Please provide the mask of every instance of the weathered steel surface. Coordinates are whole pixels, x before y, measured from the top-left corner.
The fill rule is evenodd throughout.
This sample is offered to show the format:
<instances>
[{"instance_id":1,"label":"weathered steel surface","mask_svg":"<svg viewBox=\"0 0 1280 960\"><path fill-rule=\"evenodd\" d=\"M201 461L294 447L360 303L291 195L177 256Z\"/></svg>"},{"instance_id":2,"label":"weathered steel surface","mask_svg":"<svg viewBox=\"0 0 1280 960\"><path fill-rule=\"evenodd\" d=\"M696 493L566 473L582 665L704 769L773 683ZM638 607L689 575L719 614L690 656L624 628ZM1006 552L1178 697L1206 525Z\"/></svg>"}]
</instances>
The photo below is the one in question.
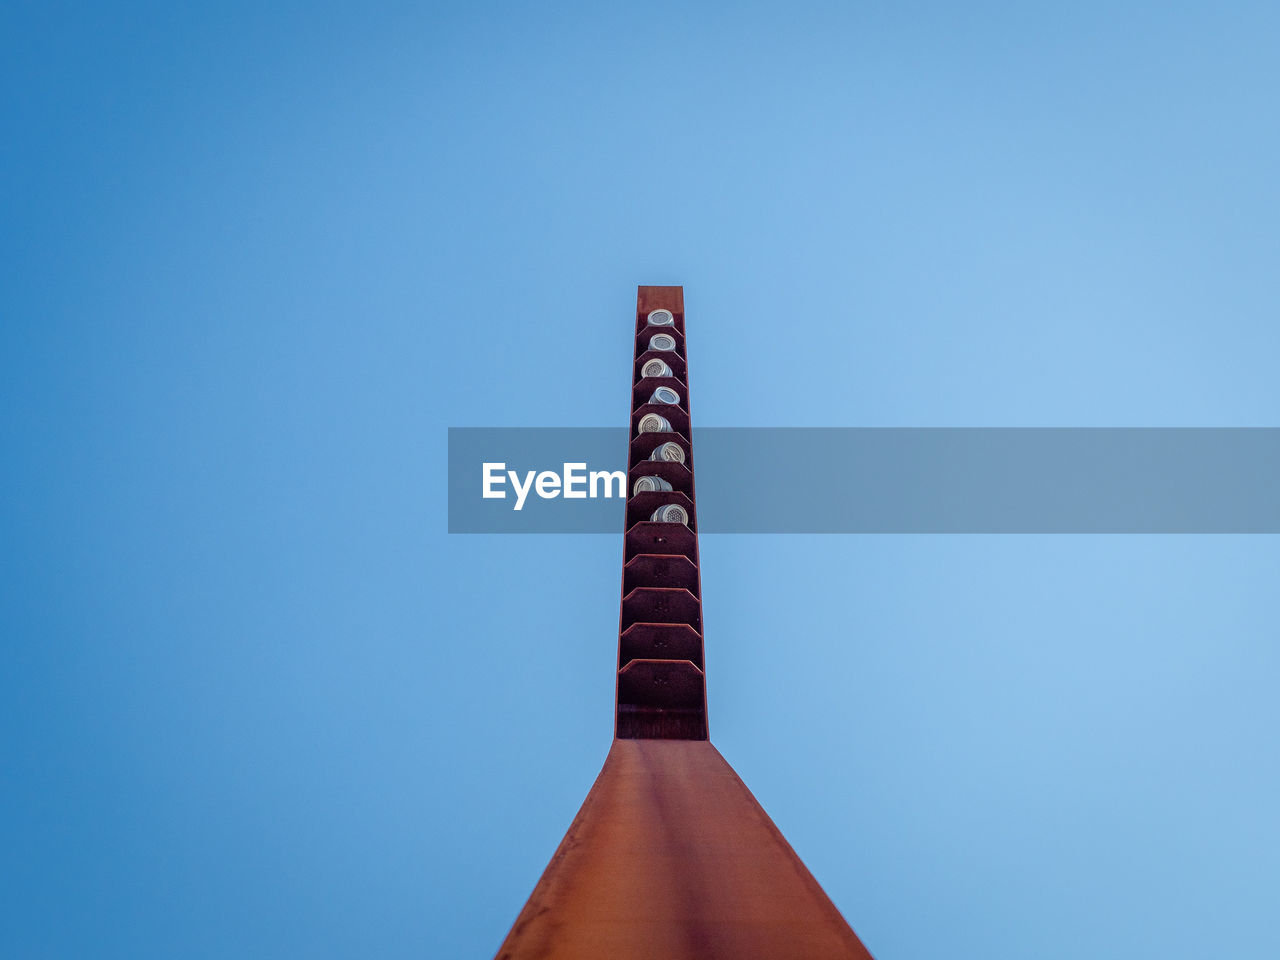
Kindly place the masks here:
<instances>
[{"instance_id":1,"label":"weathered steel surface","mask_svg":"<svg viewBox=\"0 0 1280 960\"><path fill-rule=\"evenodd\" d=\"M683 286L640 286L637 290L637 316L642 317L657 309L667 309L672 311L675 316L677 329L683 331L684 325L683 317L684 313Z\"/></svg>"},{"instance_id":2,"label":"weathered steel surface","mask_svg":"<svg viewBox=\"0 0 1280 960\"><path fill-rule=\"evenodd\" d=\"M626 629L621 635L620 660L624 665L633 659L678 659L689 660L701 669L702 639L693 628L686 624L636 623Z\"/></svg>"},{"instance_id":3,"label":"weathered steel surface","mask_svg":"<svg viewBox=\"0 0 1280 960\"><path fill-rule=\"evenodd\" d=\"M698 570L691 560L681 555L647 555L642 554L629 559L624 566L624 579L623 590L624 596L642 582L652 586L687 589L690 593L699 589Z\"/></svg>"},{"instance_id":4,"label":"weathered steel surface","mask_svg":"<svg viewBox=\"0 0 1280 960\"><path fill-rule=\"evenodd\" d=\"M615 740L597 781L497 955L498 960L831 960L871 956L731 767L707 740Z\"/></svg>"}]
</instances>

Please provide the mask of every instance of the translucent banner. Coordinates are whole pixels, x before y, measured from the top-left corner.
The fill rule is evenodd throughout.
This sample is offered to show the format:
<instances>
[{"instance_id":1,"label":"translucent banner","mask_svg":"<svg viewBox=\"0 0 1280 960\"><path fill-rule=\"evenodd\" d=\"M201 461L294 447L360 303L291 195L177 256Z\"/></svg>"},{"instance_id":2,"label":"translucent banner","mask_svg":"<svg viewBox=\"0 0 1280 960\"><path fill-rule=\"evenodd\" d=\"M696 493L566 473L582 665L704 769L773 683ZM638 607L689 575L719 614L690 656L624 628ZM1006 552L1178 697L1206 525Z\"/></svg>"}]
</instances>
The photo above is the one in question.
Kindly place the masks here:
<instances>
[{"instance_id":1,"label":"translucent banner","mask_svg":"<svg viewBox=\"0 0 1280 960\"><path fill-rule=\"evenodd\" d=\"M690 460L696 483L696 522L699 533L1280 533L1280 429L1018 428L709 428L693 430ZM451 533L621 533L626 502L643 470L626 477L629 436L624 428L450 428L448 527Z\"/></svg>"}]
</instances>

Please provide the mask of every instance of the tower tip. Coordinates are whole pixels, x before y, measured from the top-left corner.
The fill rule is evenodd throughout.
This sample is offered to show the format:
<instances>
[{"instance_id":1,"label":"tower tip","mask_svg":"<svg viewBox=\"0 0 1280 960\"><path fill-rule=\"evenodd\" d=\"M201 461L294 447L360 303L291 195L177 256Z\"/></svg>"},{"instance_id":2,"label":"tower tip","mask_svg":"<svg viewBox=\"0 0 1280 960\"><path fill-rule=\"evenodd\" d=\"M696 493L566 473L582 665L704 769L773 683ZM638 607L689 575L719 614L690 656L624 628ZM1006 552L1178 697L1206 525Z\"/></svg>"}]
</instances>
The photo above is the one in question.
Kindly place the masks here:
<instances>
[{"instance_id":1,"label":"tower tip","mask_svg":"<svg viewBox=\"0 0 1280 960\"><path fill-rule=\"evenodd\" d=\"M679 316L683 316L683 286L652 286L640 285L637 289L637 314L646 315L650 312L657 309L666 309Z\"/></svg>"}]
</instances>

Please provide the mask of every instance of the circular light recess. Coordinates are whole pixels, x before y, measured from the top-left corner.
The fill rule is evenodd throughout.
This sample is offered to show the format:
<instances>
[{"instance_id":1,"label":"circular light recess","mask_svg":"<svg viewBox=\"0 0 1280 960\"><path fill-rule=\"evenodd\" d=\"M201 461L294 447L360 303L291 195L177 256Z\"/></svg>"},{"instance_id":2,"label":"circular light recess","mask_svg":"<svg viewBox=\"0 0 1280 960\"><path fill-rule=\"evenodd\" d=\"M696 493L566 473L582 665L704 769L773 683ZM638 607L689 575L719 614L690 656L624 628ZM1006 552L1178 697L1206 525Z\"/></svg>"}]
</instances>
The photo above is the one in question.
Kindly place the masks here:
<instances>
[{"instance_id":1,"label":"circular light recess","mask_svg":"<svg viewBox=\"0 0 1280 960\"><path fill-rule=\"evenodd\" d=\"M637 479L633 487L633 495L645 492L665 492L672 491L673 487L667 480L654 476L644 476Z\"/></svg>"},{"instance_id":2,"label":"circular light recess","mask_svg":"<svg viewBox=\"0 0 1280 960\"><path fill-rule=\"evenodd\" d=\"M641 373L642 377L647 378L668 377L673 376L672 370L664 361L657 359L653 359L646 362L642 367Z\"/></svg>"},{"instance_id":3,"label":"circular light recess","mask_svg":"<svg viewBox=\"0 0 1280 960\"><path fill-rule=\"evenodd\" d=\"M641 417L638 424L638 432L642 434L647 433L660 433L671 432L672 428L670 422L665 418L656 414L650 413Z\"/></svg>"},{"instance_id":4,"label":"circular light recess","mask_svg":"<svg viewBox=\"0 0 1280 960\"><path fill-rule=\"evenodd\" d=\"M689 516L687 511L679 504L667 504L655 510L651 517L651 521L662 522L688 524Z\"/></svg>"},{"instance_id":5,"label":"circular light recess","mask_svg":"<svg viewBox=\"0 0 1280 960\"><path fill-rule=\"evenodd\" d=\"M666 404L680 404L680 395L674 390L665 386L656 388L652 395L651 402Z\"/></svg>"},{"instance_id":6,"label":"circular light recess","mask_svg":"<svg viewBox=\"0 0 1280 960\"><path fill-rule=\"evenodd\" d=\"M649 325L660 326L667 326L674 325L674 317L671 312L665 309L658 309L649 313L647 317L647 321Z\"/></svg>"},{"instance_id":7,"label":"circular light recess","mask_svg":"<svg viewBox=\"0 0 1280 960\"><path fill-rule=\"evenodd\" d=\"M658 351L674 351L676 347L676 342L674 337L666 334L656 334L649 339L649 348Z\"/></svg>"},{"instance_id":8,"label":"circular light recess","mask_svg":"<svg viewBox=\"0 0 1280 960\"><path fill-rule=\"evenodd\" d=\"M686 462L684 449L679 444L673 441L668 441L655 448L649 459L656 461L674 462L683 464Z\"/></svg>"}]
</instances>

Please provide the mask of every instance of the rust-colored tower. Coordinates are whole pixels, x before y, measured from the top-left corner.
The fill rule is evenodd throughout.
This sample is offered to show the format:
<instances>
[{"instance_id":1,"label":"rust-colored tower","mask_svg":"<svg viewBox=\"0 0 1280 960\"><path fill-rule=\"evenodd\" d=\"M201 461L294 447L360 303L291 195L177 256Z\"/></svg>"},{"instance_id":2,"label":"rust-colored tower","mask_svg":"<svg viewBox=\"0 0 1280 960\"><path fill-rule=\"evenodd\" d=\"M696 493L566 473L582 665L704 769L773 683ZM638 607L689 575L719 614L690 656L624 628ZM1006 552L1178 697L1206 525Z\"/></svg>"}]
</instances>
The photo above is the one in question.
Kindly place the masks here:
<instances>
[{"instance_id":1,"label":"rust-colored tower","mask_svg":"<svg viewBox=\"0 0 1280 960\"><path fill-rule=\"evenodd\" d=\"M615 737L600 775L498 953L499 960L779 960L871 959L867 951L740 779L708 739L696 507L682 287L641 286L637 296L617 685Z\"/></svg>"}]
</instances>

